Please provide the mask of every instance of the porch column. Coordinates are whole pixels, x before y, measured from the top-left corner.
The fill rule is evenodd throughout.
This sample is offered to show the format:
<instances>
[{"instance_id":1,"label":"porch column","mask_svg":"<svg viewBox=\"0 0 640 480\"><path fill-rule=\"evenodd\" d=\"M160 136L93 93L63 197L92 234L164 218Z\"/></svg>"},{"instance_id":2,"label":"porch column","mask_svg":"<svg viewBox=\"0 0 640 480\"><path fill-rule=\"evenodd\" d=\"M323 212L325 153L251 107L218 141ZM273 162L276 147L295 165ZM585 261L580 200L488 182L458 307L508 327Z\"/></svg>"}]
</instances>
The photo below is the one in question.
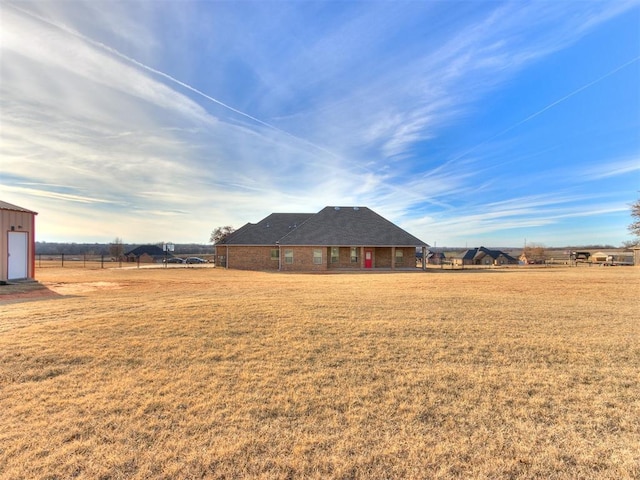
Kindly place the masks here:
<instances>
[{"instance_id":1,"label":"porch column","mask_svg":"<svg viewBox=\"0 0 640 480\"><path fill-rule=\"evenodd\" d=\"M426 248L424 245L422 248L422 270L425 271L426 271L426 259L427 261L426 254Z\"/></svg>"},{"instance_id":2,"label":"porch column","mask_svg":"<svg viewBox=\"0 0 640 480\"><path fill-rule=\"evenodd\" d=\"M396 248L397 247L393 246L391 248L391 268L393 271L396 267L396 261L395 252Z\"/></svg>"},{"instance_id":3,"label":"porch column","mask_svg":"<svg viewBox=\"0 0 640 480\"><path fill-rule=\"evenodd\" d=\"M365 248L366 247L362 246L360 248L360 268L363 269L365 268Z\"/></svg>"}]
</instances>

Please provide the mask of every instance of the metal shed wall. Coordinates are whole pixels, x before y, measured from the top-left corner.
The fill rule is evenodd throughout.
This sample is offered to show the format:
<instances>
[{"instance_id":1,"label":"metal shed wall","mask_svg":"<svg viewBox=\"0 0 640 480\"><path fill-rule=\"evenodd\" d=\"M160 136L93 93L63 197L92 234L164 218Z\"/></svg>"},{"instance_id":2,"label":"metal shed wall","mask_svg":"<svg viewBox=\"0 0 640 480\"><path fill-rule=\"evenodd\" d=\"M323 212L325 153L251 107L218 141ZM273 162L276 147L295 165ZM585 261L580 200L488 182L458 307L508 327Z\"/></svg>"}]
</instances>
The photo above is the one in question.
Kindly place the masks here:
<instances>
[{"instance_id":1,"label":"metal shed wall","mask_svg":"<svg viewBox=\"0 0 640 480\"><path fill-rule=\"evenodd\" d=\"M36 213L24 210L13 210L0 207L0 281L5 282L9 280L8 276L9 270L9 254L8 249L10 232L25 232L27 235L27 278L34 278L35 274L35 217Z\"/></svg>"}]
</instances>

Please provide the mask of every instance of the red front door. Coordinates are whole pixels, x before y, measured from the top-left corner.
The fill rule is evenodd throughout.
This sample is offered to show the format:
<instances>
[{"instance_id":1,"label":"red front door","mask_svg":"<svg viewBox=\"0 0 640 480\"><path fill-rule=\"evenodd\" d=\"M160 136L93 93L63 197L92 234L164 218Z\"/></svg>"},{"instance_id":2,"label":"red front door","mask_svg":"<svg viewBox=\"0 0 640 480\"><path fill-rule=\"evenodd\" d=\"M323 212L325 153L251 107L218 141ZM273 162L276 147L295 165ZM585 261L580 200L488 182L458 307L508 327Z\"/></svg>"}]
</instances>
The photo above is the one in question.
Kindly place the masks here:
<instances>
[{"instance_id":1,"label":"red front door","mask_svg":"<svg viewBox=\"0 0 640 480\"><path fill-rule=\"evenodd\" d=\"M372 268L372 260L373 256L372 254L372 250L365 250L365 268Z\"/></svg>"}]
</instances>

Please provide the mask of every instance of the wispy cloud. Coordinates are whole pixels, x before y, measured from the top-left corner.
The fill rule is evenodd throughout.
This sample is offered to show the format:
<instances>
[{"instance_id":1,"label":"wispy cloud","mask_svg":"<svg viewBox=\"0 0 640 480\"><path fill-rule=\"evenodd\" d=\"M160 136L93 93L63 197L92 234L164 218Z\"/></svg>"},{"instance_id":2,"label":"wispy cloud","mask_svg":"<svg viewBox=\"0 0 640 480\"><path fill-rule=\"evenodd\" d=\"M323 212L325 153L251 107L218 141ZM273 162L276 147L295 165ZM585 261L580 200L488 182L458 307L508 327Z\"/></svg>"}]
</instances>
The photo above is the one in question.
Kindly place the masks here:
<instances>
[{"instance_id":1,"label":"wispy cloud","mask_svg":"<svg viewBox=\"0 0 640 480\"><path fill-rule=\"evenodd\" d=\"M578 174L582 179L587 180L595 181L617 176L633 174L634 172L640 183L640 154L629 158L617 159L609 159L606 163L604 162L597 165L587 167L583 170L578 172Z\"/></svg>"},{"instance_id":2,"label":"wispy cloud","mask_svg":"<svg viewBox=\"0 0 640 480\"><path fill-rule=\"evenodd\" d=\"M542 244L549 240L557 241L552 232L559 229L566 230L571 228L582 229L585 225L579 223L585 219L605 215L617 214L627 211L628 206L620 203L602 200L595 204L586 201L588 197L580 198L570 198L545 199L531 198L515 199L499 204L470 208L451 217L439 214L427 216L406 221L405 226L414 230L428 232L429 237L422 239L433 242L457 237L459 247L464 241L476 245L488 242L497 245L518 245L519 234L510 232L529 232L530 240L537 238Z\"/></svg>"},{"instance_id":3,"label":"wispy cloud","mask_svg":"<svg viewBox=\"0 0 640 480\"><path fill-rule=\"evenodd\" d=\"M110 201L98 198L75 194L54 191L65 187L57 185L43 185L44 188L39 188L15 186L4 186L4 190L7 192L30 195L50 199L89 204L106 203L115 203Z\"/></svg>"}]
</instances>

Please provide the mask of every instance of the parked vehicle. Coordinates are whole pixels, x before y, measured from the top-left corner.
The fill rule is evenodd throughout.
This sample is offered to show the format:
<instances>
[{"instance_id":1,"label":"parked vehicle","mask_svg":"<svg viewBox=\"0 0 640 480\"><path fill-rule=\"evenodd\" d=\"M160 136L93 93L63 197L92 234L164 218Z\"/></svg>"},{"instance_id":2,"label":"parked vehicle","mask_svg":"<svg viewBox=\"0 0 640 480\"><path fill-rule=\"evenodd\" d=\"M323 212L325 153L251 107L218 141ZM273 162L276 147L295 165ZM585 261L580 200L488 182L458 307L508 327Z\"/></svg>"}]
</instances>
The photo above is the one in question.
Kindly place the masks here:
<instances>
[{"instance_id":1,"label":"parked vehicle","mask_svg":"<svg viewBox=\"0 0 640 480\"><path fill-rule=\"evenodd\" d=\"M179 257L173 257L166 260L165 263L169 264L170 263L176 263L180 264L185 263L185 260Z\"/></svg>"},{"instance_id":2,"label":"parked vehicle","mask_svg":"<svg viewBox=\"0 0 640 480\"><path fill-rule=\"evenodd\" d=\"M188 257L185 261L185 263L190 264L195 264L206 263L206 260L203 259L198 257Z\"/></svg>"}]
</instances>

